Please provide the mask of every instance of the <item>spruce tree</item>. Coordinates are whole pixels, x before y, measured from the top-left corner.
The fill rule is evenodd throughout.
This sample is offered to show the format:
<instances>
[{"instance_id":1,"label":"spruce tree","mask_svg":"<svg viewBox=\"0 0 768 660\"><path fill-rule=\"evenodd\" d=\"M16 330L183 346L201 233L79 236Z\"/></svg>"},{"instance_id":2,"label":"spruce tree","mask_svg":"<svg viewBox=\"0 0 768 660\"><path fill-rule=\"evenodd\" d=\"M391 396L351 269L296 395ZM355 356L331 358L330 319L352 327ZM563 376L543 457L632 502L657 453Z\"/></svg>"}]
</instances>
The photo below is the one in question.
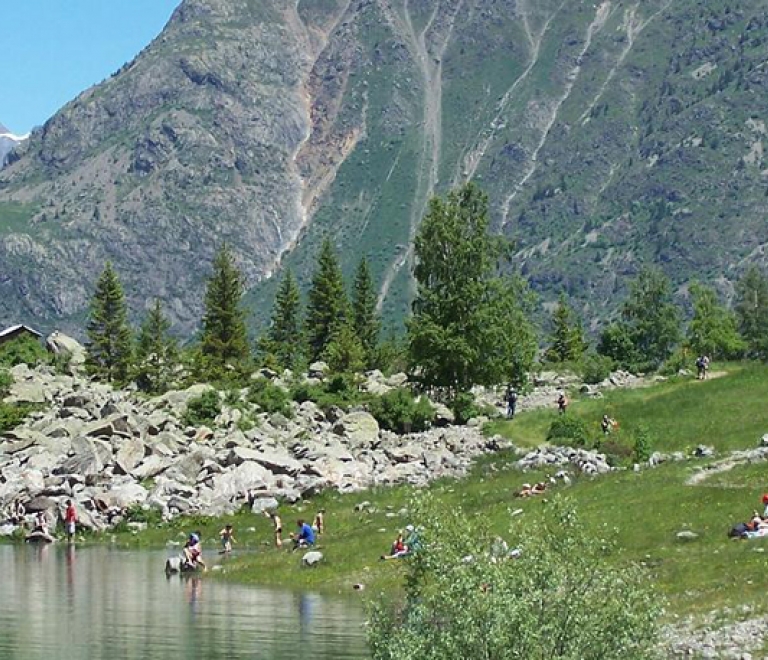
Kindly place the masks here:
<instances>
[{"instance_id":1,"label":"spruce tree","mask_svg":"<svg viewBox=\"0 0 768 660\"><path fill-rule=\"evenodd\" d=\"M242 367L249 359L249 351L244 312L241 306L241 301L244 290L243 277L234 262L233 255L225 243L216 254L213 264L213 272L208 282L205 298L205 310L201 343L201 350L204 362L204 369L209 377L223 376L225 366Z\"/></svg>"},{"instance_id":2,"label":"spruce tree","mask_svg":"<svg viewBox=\"0 0 768 660\"><path fill-rule=\"evenodd\" d=\"M270 327L259 343L259 348L268 362L281 369L294 369L300 364L304 351L301 318L301 308L300 293L296 280L291 271L287 269L276 295Z\"/></svg>"},{"instance_id":3,"label":"spruce tree","mask_svg":"<svg viewBox=\"0 0 768 660\"><path fill-rule=\"evenodd\" d=\"M159 394L165 392L171 387L174 370L178 363L178 346L176 340L169 335L170 323L163 313L162 306L159 300L155 300L140 330L137 341L134 371L134 377L137 385L141 390L151 394Z\"/></svg>"},{"instance_id":4,"label":"spruce tree","mask_svg":"<svg viewBox=\"0 0 768 660\"><path fill-rule=\"evenodd\" d=\"M365 366L365 351L358 335L352 324L348 322L343 322L335 326L329 341L321 357L328 365L332 373L341 374L355 373L363 370Z\"/></svg>"},{"instance_id":5,"label":"spruce tree","mask_svg":"<svg viewBox=\"0 0 768 660\"><path fill-rule=\"evenodd\" d=\"M580 320L572 309L567 303L565 295L561 294L558 304L553 314L553 331L550 348L547 352L548 359L557 362L579 361L586 350L583 327Z\"/></svg>"},{"instance_id":6,"label":"spruce tree","mask_svg":"<svg viewBox=\"0 0 768 660\"><path fill-rule=\"evenodd\" d=\"M354 283L352 306L353 325L365 355L365 360L367 368L373 368L379 341L379 335L381 323L376 309L377 299L370 271L367 261L364 256L359 263Z\"/></svg>"},{"instance_id":7,"label":"spruce tree","mask_svg":"<svg viewBox=\"0 0 768 660\"><path fill-rule=\"evenodd\" d=\"M756 266L751 266L737 284L735 309L738 320L739 330L748 347L749 356L768 360L768 280Z\"/></svg>"},{"instance_id":8,"label":"spruce tree","mask_svg":"<svg viewBox=\"0 0 768 660\"><path fill-rule=\"evenodd\" d=\"M311 362L320 359L336 329L347 322L349 311L349 306L340 265L330 240L326 238L323 243L309 294L309 300L305 325L310 357Z\"/></svg>"},{"instance_id":9,"label":"spruce tree","mask_svg":"<svg viewBox=\"0 0 768 660\"><path fill-rule=\"evenodd\" d=\"M124 382L127 378L132 356L132 343L131 332L127 322L127 310L122 285L110 262L107 263L97 282L95 294L91 302L90 316L87 327L88 338L86 367L91 374L110 382Z\"/></svg>"}]
</instances>

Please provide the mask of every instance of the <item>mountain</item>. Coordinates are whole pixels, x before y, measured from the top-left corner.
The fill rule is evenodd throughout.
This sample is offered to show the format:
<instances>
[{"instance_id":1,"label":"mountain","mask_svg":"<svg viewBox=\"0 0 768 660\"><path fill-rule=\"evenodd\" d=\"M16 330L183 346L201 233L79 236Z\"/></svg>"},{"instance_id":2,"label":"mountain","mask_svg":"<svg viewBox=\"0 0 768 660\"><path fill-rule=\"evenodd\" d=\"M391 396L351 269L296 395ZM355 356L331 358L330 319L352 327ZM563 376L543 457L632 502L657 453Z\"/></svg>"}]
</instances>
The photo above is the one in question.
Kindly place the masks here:
<instances>
[{"instance_id":1,"label":"mountain","mask_svg":"<svg viewBox=\"0 0 768 660\"><path fill-rule=\"evenodd\" d=\"M27 139L28 136L19 136L12 133L0 122L0 168L5 164L8 154L22 142Z\"/></svg>"},{"instance_id":2,"label":"mountain","mask_svg":"<svg viewBox=\"0 0 768 660\"><path fill-rule=\"evenodd\" d=\"M768 166L765 161L768 15L763 1L624 0L184 0L158 39L108 80L77 97L30 137L0 174L0 317L72 328L82 321L96 276L107 259L115 263L137 315L155 295L163 299L179 330L191 333L200 315L203 283L216 245L230 242L249 283L256 322L263 321L273 288L270 276L288 263L306 284L321 238L329 234L337 242L347 273L365 253L382 288L383 309L389 318L403 318L410 297L409 244L430 196L472 177L489 192L495 229L516 241L516 263L546 299L563 290L574 296L589 319L602 319L617 305L626 282L643 263L658 263L674 280L682 297L692 277L715 283L725 295L748 262L766 263Z\"/></svg>"}]
</instances>

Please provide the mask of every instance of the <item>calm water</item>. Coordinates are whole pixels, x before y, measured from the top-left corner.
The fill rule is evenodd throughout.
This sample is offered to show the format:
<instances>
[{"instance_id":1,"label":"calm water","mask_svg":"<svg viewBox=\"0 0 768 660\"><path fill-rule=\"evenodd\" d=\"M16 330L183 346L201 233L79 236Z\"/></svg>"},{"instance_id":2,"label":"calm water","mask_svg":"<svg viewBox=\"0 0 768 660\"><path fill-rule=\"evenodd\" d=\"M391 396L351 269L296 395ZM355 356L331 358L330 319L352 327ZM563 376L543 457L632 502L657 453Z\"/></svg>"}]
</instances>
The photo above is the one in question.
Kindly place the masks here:
<instances>
[{"instance_id":1,"label":"calm water","mask_svg":"<svg viewBox=\"0 0 768 660\"><path fill-rule=\"evenodd\" d=\"M90 659L253 658L273 660L302 657L317 660L361 660L367 657L362 626L362 610L358 599L335 599L313 594L244 587L193 577L165 576L162 570L167 552L117 550L108 548L72 548L57 546L0 546L0 659Z\"/></svg>"}]
</instances>

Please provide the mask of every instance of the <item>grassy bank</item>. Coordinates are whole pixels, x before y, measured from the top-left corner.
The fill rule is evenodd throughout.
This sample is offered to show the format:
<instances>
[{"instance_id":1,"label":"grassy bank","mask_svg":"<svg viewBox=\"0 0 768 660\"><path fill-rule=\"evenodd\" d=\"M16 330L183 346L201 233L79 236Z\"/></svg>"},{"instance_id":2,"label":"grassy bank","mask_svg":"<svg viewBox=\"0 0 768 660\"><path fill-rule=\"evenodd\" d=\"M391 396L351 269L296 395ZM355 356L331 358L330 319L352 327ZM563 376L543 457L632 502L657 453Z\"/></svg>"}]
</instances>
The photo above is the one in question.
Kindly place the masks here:
<instances>
[{"instance_id":1,"label":"grassy bank","mask_svg":"<svg viewBox=\"0 0 768 660\"><path fill-rule=\"evenodd\" d=\"M685 482L705 461L691 460L637 473L627 469L594 479L582 478L558 490L576 505L585 526L596 534L615 535L619 550L614 561L643 562L667 597L673 614L698 613L721 607L748 605L766 612L765 577L768 570L768 541L737 542L726 539L730 525L747 517L768 489L768 465L749 465L713 475L693 487ZM181 526L154 528L135 536L126 532L115 535L120 545L153 546L182 541L185 531L201 529L211 559L223 566L217 575L237 581L346 592L357 582L369 588L396 588L402 567L396 562L382 562L377 559L388 548L397 530L410 522L407 510L411 490L403 487L343 496L329 492L312 502L281 508L286 533L300 516L311 520L318 508L325 507L328 530L319 543L327 561L315 569L300 569L300 555L272 548L270 520L247 513L220 520L188 520ZM713 446L720 452L755 447L759 437L768 431L768 367L751 366L730 368L727 376L705 382L678 380L646 389L613 392L604 399L575 402L568 414L581 416L596 433L601 415L606 412L620 421L623 430L642 424L651 430L657 450L688 452L701 443ZM448 510L462 509L469 515L485 519L494 530L514 544L518 522L536 514L542 506L552 506L551 499L520 500L513 497L523 482L531 482L544 474L521 473L510 466L514 457L502 454L481 461L467 480L439 482L431 487ZM517 444L530 446L542 443L555 412L539 411L519 416L514 422L496 422L491 430L513 439ZM234 555L225 559L214 556L218 531L227 522L234 524L238 541ZM687 528L699 536L691 541L677 540L676 533ZM370 501L373 510L354 511L357 504Z\"/></svg>"}]
</instances>

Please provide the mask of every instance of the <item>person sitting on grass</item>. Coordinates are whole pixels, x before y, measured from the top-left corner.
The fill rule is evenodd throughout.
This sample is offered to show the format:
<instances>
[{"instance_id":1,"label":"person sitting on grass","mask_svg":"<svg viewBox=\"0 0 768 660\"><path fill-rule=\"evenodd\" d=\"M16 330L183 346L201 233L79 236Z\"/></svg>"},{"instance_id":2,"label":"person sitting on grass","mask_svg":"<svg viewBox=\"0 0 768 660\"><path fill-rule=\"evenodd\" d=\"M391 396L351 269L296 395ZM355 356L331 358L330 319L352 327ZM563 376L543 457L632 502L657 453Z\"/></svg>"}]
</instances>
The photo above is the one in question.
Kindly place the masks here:
<instances>
[{"instance_id":1,"label":"person sitting on grass","mask_svg":"<svg viewBox=\"0 0 768 660\"><path fill-rule=\"evenodd\" d=\"M232 550L232 543L236 542L233 532L233 527L231 524L227 524L224 529L220 530L220 538L222 545L222 554L229 554Z\"/></svg>"},{"instance_id":2,"label":"person sitting on grass","mask_svg":"<svg viewBox=\"0 0 768 660\"><path fill-rule=\"evenodd\" d=\"M408 555L408 546L405 544L403 532L399 531L396 539L393 543L391 549L390 554L381 556L381 560L397 559L402 558Z\"/></svg>"},{"instance_id":3,"label":"person sitting on grass","mask_svg":"<svg viewBox=\"0 0 768 660\"><path fill-rule=\"evenodd\" d=\"M299 530L298 534L291 534L291 538L293 542L293 550L311 547L315 545L315 533L311 526L300 518L297 522L297 526Z\"/></svg>"}]
</instances>

